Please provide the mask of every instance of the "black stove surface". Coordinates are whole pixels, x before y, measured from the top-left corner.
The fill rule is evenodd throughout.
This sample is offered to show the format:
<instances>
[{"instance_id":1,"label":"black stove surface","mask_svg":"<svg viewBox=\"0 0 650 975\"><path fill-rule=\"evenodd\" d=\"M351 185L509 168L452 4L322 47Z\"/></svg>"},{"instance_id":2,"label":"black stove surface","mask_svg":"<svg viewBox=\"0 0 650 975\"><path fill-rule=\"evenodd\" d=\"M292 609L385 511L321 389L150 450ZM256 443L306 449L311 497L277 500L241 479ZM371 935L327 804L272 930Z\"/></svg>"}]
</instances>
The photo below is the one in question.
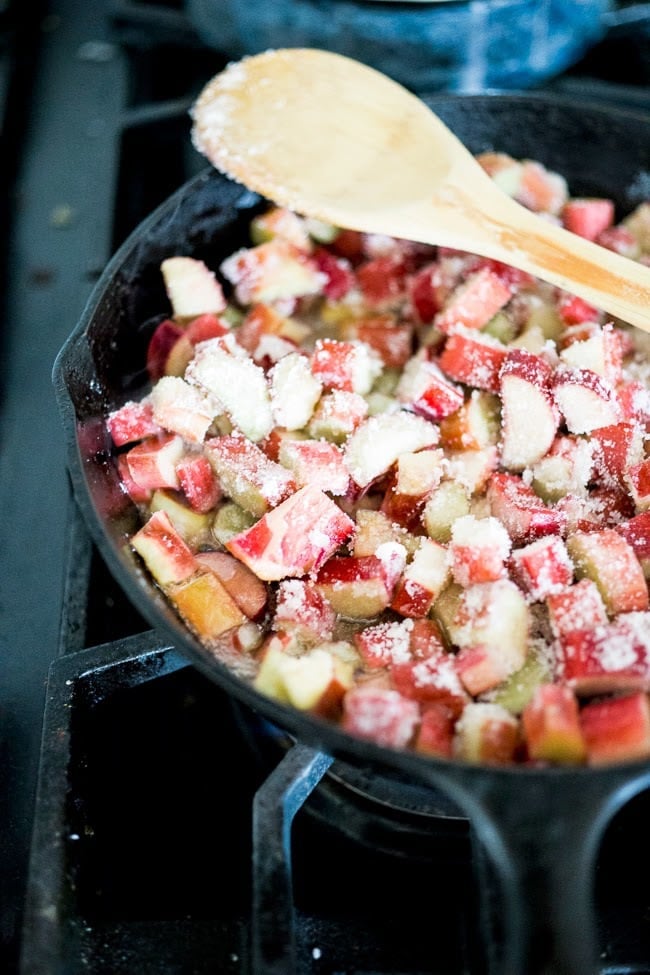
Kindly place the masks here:
<instances>
[{"instance_id":1,"label":"black stove surface","mask_svg":"<svg viewBox=\"0 0 650 975\"><path fill-rule=\"evenodd\" d=\"M139 221L204 163L190 147L188 109L202 83L223 66L227 53L204 49L184 14L182 2L44 0L28 5L6 1L0 8L0 96L2 164L9 192L4 200L2 370L0 396L0 877L0 973L18 973L22 947L22 973L230 973L251 971L250 938L254 900L250 885L252 802L283 749L272 729L264 729L270 752L251 756L246 730L250 719L151 633L111 579L89 541L69 496L59 422L49 381L53 359L73 327L107 258ZM350 798L324 788L295 816L293 857L299 972L359 975L456 975L481 972L482 946L472 891L469 837L463 821L443 817L435 829L403 816L381 815L372 834L330 828L332 810ZM608 830L597 870L603 974L650 973L650 900L641 873L648 854L648 796L642 795L619 814ZM646 4L621 4L627 14L583 61L548 88L650 111L650 56ZM43 775L38 807L34 801L44 728Z\"/></svg>"}]
</instances>

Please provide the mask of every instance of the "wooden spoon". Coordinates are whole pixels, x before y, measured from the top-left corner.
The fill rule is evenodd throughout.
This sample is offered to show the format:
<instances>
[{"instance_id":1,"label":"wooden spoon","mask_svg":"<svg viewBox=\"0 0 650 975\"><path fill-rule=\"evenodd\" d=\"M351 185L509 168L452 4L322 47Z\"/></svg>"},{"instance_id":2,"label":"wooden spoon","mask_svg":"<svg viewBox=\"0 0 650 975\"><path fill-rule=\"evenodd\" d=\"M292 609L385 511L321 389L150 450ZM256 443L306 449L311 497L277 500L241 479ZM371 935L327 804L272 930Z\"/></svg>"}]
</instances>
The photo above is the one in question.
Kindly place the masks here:
<instances>
[{"instance_id":1,"label":"wooden spoon","mask_svg":"<svg viewBox=\"0 0 650 975\"><path fill-rule=\"evenodd\" d=\"M457 138L420 99L378 71L346 57L317 49L278 49L236 61L206 85L193 106L195 147L219 170L273 202L341 227L456 248L503 261L575 294L617 318L650 332L650 269L592 243L532 213L502 192Z\"/></svg>"}]
</instances>

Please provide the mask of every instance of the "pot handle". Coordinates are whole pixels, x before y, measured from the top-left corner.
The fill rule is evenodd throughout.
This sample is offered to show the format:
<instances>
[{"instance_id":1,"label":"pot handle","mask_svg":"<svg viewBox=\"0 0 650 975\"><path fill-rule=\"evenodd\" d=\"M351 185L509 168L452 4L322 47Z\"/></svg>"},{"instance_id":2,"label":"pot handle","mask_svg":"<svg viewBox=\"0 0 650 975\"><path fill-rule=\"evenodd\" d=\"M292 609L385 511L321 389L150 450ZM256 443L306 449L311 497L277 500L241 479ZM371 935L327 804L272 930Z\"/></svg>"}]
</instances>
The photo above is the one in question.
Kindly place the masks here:
<instances>
[{"instance_id":1,"label":"pot handle","mask_svg":"<svg viewBox=\"0 0 650 975\"><path fill-rule=\"evenodd\" d=\"M500 770L456 769L453 775L433 772L430 781L447 792L468 816L475 840L482 847L476 860L482 922L488 935L486 951L489 975L599 975L598 946L594 907L594 872L600 841L610 818L633 796L650 785L650 769L624 769L559 771L557 776L532 771L519 774ZM497 891L480 855L484 851L498 881Z\"/></svg>"}]
</instances>

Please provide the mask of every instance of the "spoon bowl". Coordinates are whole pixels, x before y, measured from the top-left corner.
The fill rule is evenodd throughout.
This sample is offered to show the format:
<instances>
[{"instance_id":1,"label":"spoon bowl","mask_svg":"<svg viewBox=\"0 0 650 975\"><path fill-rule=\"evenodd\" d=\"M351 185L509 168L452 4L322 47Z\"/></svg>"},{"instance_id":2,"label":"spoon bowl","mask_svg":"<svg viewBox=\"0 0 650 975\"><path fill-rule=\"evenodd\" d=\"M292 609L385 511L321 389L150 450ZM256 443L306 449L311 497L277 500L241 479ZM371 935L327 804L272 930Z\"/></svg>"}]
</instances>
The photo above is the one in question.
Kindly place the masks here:
<instances>
[{"instance_id":1,"label":"spoon bowl","mask_svg":"<svg viewBox=\"0 0 650 975\"><path fill-rule=\"evenodd\" d=\"M275 203L344 228L451 247L503 261L577 295L616 318L650 332L650 269L571 233L526 209L502 192L462 143L420 99L380 72L345 56L315 49L275 49L234 62L207 84L194 104L193 144L217 169Z\"/></svg>"}]
</instances>

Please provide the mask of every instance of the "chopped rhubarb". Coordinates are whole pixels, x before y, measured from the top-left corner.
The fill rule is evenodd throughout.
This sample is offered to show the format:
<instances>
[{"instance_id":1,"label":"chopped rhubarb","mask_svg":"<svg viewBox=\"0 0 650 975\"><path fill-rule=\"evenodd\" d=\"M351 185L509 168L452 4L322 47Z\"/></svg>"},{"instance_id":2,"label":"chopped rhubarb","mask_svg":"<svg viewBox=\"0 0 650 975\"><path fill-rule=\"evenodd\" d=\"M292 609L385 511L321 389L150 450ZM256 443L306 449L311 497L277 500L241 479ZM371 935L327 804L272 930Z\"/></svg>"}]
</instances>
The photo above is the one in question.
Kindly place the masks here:
<instances>
[{"instance_id":1,"label":"chopped rhubarb","mask_svg":"<svg viewBox=\"0 0 650 975\"><path fill-rule=\"evenodd\" d=\"M326 494L314 487L309 486L300 489L266 514L250 528L230 538L226 545L229 551L243 562L261 579L268 581L300 576L317 571L354 532L354 523Z\"/></svg>"},{"instance_id":2,"label":"chopped rhubarb","mask_svg":"<svg viewBox=\"0 0 650 975\"><path fill-rule=\"evenodd\" d=\"M296 483L292 474L283 466L270 460L258 446L240 435L229 435L210 439L205 445L207 456L217 475L222 490L247 511L258 517L284 500L296 489Z\"/></svg>"},{"instance_id":3,"label":"chopped rhubarb","mask_svg":"<svg viewBox=\"0 0 650 975\"><path fill-rule=\"evenodd\" d=\"M345 695L342 728L355 736L371 740L382 746L400 749L406 748L412 740L419 722L419 707L417 702L404 697L396 690L361 685L354 688Z\"/></svg>"},{"instance_id":4,"label":"chopped rhubarb","mask_svg":"<svg viewBox=\"0 0 650 975\"><path fill-rule=\"evenodd\" d=\"M441 370L452 380L483 390L495 393L500 391L500 372L508 351L502 343L483 333L476 333L466 327L456 326L448 335L442 352L438 360Z\"/></svg>"},{"instance_id":5,"label":"chopped rhubarb","mask_svg":"<svg viewBox=\"0 0 650 975\"><path fill-rule=\"evenodd\" d=\"M541 684L522 713L522 727L528 753L532 759L563 764L575 764L584 761L586 750L580 723L578 704L576 697L569 687L553 684Z\"/></svg>"},{"instance_id":6,"label":"chopped rhubarb","mask_svg":"<svg viewBox=\"0 0 650 975\"><path fill-rule=\"evenodd\" d=\"M586 745L588 764L593 765L602 765L617 762L645 759L650 756L650 702L646 694L638 692L626 696L589 703L582 710L580 717L582 731Z\"/></svg>"},{"instance_id":7,"label":"chopped rhubarb","mask_svg":"<svg viewBox=\"0 0 650 975\"><path fill-rule=\"evenodd\" d=\"M115 445L119 447L163 434L161 427L154 418L152 402L148 399L138 402L130 401L108 415L106 423L108 430Z\"/></svg>"},{"instance_id":8,"label":"chopped rhubarb","mask_svg":"<svg viewBox=\"0 0 650 975\"><path fill-rule=\"evenodd\" d=\"M114 477L116 506L143 521L128 539L135 555L194 637L214 653L225 649L257 691L382 746L413 750L423 756L491 764L580 765L650 757L650 391L647 344L642 334L581 298L505 263L452 247L425 245L379 233L343 230L270 204L250 220L250 243L222 259L217 270L228 284L228 305L218 274L195 256L171 255L159 268L169 306L146 323L142 375L150 380L141 397L111 411L93 433L90 447ZM494 151L478 160L504 192L546 219L630 259L650 264L650 202L616 224L610 198L571 196L564 177L536 161Z\"/></svg>"}]
</instances>

